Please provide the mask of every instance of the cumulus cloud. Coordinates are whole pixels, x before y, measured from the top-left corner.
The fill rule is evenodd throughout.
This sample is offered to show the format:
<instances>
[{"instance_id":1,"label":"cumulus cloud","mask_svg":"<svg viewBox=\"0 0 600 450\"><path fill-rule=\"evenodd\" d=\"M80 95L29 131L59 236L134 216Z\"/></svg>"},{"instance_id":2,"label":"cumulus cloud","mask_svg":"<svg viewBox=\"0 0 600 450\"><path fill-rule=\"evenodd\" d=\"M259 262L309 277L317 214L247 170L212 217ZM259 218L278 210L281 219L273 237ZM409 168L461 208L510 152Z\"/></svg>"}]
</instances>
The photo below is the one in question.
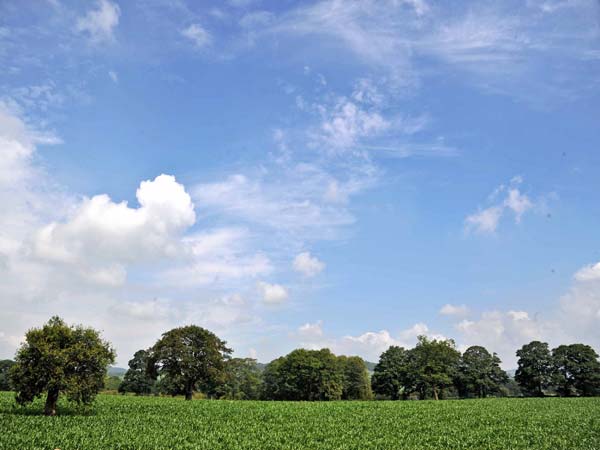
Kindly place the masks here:
<instances>
[{"instance_id":1,"label":"cumulus cloud","mask_svg":"<svg viewBox=\"0 0 600 450\"><path fill-rule=\"evenodd\" d=\"M600 262L596 263L585 266L580 269L575 273L574 278L578 281L584 281L582 282L589 281L600 280Z\"/></svg>"},{"instance_id":2,"label":"cumulus cloud","mask_svg":"<svg viewBox=\"0 0 600 450\"><path fill-rule=\"evenodd\" d=\"M312 256L309 252L302 252L295 257L293 262L293 266L294 270L303 274L304 276L311 277L318 274L325 268L325 264L317 258Z\"/></svg>"},{"instance_id":3,"label":"cumulus cloud","mask_svg":"<svg viewBox=\"0 0 600 450\"><path fill-rule=\"evenodd\" d=\"M277 284L271 284L263 281L257 282L257 287L264 303L271 304L278 304L282 303L288 299L289 295L287 290L284 286Z\"/></svg>"},{"instance_id":4,"label":"cumulus cloud","mask_svg":"<svg viewBox=\"0 0 600 450\"><path fill-rule=\"evenodd\" d=\"M469 314L469 309L465 304L459 305L446 304L440 309L439 313L443 315L450 316L463 316Z\"/></svg>"},{"instance_id":5,"label":"cumulus cloud","mask_svg":"<svg viewBox=\"0 0 600 450\"><path fill-rule=\"evenodd\" d=\"M197 48L201 48L205 47L211 43L212 37L210 33L204 28L200 24L194 23L189 26L181 31L181 34L192 42Z\"/></svg>"},{"instance_id":6,"label":"cumulus cloud","mask_svg":"<svg viewBox=\"0 0 600 450\"><path fill-rule=\"evenodd\" d=\"M97 279L107 278L112 283L116 282L113 276L123 279L123 269L114 265L145 261L165 257L173 257L181 251L178 239L185 230L195 223L195 213L191 199L181 184L177 183L173 176L161 175L152 180L143 181L135 194L141 207L131 209L126 202L115 203L106 194L84 199L67 221L50 223L41 229L35 236L33 246L35 255L46 260L82 267L89 271L98 270Z\"/></svg>"},{"instance_id":7,"label":"cumulus cloud","mask_svg":"<svg viewBox=\"0 0 600 450\"><path fill-rule=\"evenodd\" d=\"M322 326L323 322L320 320L314 323L306 323L298 328L298 333L301 337L310 339L315 338L319 338L323 336L323 331Z\"/></svg>"},{"instance_id":8,"label":"cumulus cloud","mask_svg":"<svg viewBox=\"0 0 600 450\"><path fill-rule=\"evenodd\" d=\"M529 197L521 192L518 186L523 182L522 177L516 176L511 179L509 186L501 185L495 189L490 198L496 201L497 196L506 192L505 199L491 206L480 210L466 217L464 224L466 232L474 232L482 234L492 234L496 232L501 219L507 210L513 212L515 223L520 223L523 215L535 206Z\"/></svg>"},{"instance_id":9,"label":"cumulus cloud","mask_svg":"<svg viewBox=\"0 0 600 450\"><path fill-rule=\"evenodd\" d=\"M408 348L412 347L416 344L418 336L424 335L434 339L446 339L443 335L436 333L432 333L427 325L423 323L416 323L411 327L401 331L395 336L385 329L377 332L369 331L357 336L348 335L334 340L330 343L332 348L338 353L351 355L354 354L359 355L371 361L377 361L381 353L388 349L391 345Z\"/></svg>"},{"instance_id":10,"label":"cumulus cloud","mask_svg":"<svg viewBox=\"0 0 600 450\"><path fill-rule=\"evenodd\" d=\"M96 8L88 11L86 15L77 19L76 28L77 32L87 33L93 43L98 43L104 41L110 41L114 40L114 29L119 25L119 18L121 13L120 8L117 4L107 0L98 0L96 4Z\"/></svg>"},{"instance_id":11,"label":"cumulus cloud","mask_svg":"<svg viewBox=\"0 0 600 450\"><path fill-rule=\"evenodd\" d=\"M502 215L503 211L502 207L494 206L479 211L468 216L465 220L465 228L469 231L473 230L479 233L494 233L498 226L499 221Z\"/></svg>"}]
</instances>

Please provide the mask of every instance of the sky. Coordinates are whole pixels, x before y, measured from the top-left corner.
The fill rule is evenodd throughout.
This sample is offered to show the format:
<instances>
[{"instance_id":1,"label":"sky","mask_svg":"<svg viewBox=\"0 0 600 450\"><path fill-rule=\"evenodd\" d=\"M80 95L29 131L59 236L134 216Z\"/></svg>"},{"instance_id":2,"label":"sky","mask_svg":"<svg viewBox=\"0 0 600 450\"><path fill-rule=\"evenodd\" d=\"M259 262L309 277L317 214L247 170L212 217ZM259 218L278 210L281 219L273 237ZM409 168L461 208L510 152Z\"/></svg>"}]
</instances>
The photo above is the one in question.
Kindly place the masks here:
<instances>
[{"instance_id":1,"label":"sky","mask_svg":"<svg viewBox=\"0 0 600 450\"><path fill-rule=\"evenodd\" d=\"M170 0L26 1L0 1L0 358L12 358L27 330L58 314L68 322L93 326L116 348L118 365L125 366L136 350L150 347L167 329L190 324L202 325L227 341L236 356L267 362L298 347L322 348L375 361L390 345L413 346L418 335L454 340L459 349L482 344L499 355L507 369L516 367L515 350L535 338L556 345L583 341L600 351L600 3L596 0L552 0L435 2L431 0L246 0L200 1Z\"/></svg>"}]
</instances>

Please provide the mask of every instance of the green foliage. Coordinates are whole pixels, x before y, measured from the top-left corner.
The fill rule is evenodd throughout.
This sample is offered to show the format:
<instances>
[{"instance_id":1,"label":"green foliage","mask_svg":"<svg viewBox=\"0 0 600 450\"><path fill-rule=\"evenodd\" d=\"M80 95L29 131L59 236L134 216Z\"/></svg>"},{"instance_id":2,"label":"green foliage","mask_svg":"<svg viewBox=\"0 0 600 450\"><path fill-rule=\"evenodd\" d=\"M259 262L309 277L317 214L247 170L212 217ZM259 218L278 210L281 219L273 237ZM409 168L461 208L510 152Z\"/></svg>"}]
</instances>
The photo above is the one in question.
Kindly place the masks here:
<instances>
[{"instance_id":1,"label":"green foliage","mask_svg":"<svg viewBox=\"0 0 600 450\"><path fill-rule=\"evenodd\" d=\"M313 350L297 349L285 356L275 360L266 367L263 376L264 387L263 398L270 400L338 400L342 398L343 388L343 375L337 358L329 349Z\"/></svg>"},{"instance_id":2,"label":"green foliage","mask_svg":"<svg viewBox=\"0 0 600 450\"><path fill-rule=\"evenodd\" d=\"M119 376L107 376L105 377L104 386L104 391L118 391L122 382L121 378L117 377Z\"/></svg>"},{"instance_id":3,"label":"green foliage","mask_svg":"<svg viewBox=\"0 0 600 450\"><path fill-rule=\"evenodd\" d=\"M338 356L338 363L343 376L342 383L342 399L347 400L368 400L372 399L372 393L369 375L367 367L363 359L357 356Z\"/></svg>"},{"instance_id":4,"label":"green foliage","mask_svg":"<svg viewBox=\"0 0 600 450\"><path fill-rule=\"evenodd\" d=\"M600 363L598 360L598 355L590 346L582 344L573 344L569 345L562 345L552 350L553 376L553 380L557 387L559 394L564 396L579 395L587 396L596 395L600 395Z\"/></svg>"},{"instance_id":5,"label":"green foliage","mask_svg":"<svg viewBox=\"0 0 600 450\"><path fill-rule=\"evenodd\" d=\"M537 396L544 396L544 390L551 386L553 367L552 357L547 344L539 341L533 341L524 346L516 352L518 359L518 367L515 376L515 380L521 387L526 394Z\"/></svg>"},{"instance_id":6,"label":"green foliage","mask_svg":"<svg viewBox=\"0 0 600 450\"><path fill-rule=\"evenodd\" d=\"M404 392L404 388L408 383L408 353L403 347L391 346L380 357L379 363L375 366L372 381L372 385L373 393L380 396L394 400L398 400Z\"/></svg>"},{"instance_id":7,"label":"green foliage","mask_svg":"<svg viewBox=\"0 0 600 450\"><path fill-rule=\"evenodd\" d=\"M260 398L262 380L261 371L255 359L247 358L233 358L225 362L225 375L223 384L217 387L217 397L230 400L256 400Z\"/></svg>"},{"instance_id":8,"label":"green foliage","mask_svg":"<svg viewBox=\"0 0 600 450\"><path fill-rule=\"evenodd\" d=\"M12 388L10 384L9 371L12 366L14 366L15 362L11 360L0 360L0 391L10 391Z\"/></svg>"},{"instance_id":9,"label":"green foliage","mask_svg":"<svg viewBox=\"0 0 600 450\"><path fill-rule=\"evenodd\" d=\"M500 368L501 361L496 354L490 354L484 347L478 346L470 346L464 353L461 358L458 370L456 382L460 395L464 397L478 397L483 398L491 395L500 393L503 385L508 382L508 377L505 371Z\"/></svg>"},{"instance_id":10,"label":"green foliage","mask_svg":"<svg viewBox=\"0 0 600 450\"><path fill-rule=\"evenodd\" d=\"M408 360L408 380L404 390L417 392L422 399L432 396L436 400L443 396L445 389L453 386L453 382L456 376L460 359L460 354L455 347L454 341L450 340L431 340L424 336L419 336L417 345L409 351Z\"/></svg>"},{"instance_id":11,"label":"green foliage","mask_svg":"<svg viewBox=\"0 0 600 450\"><path fill-rule=\"evenodd\" d=\"M600 398L493 399L437 402L430 401L416 402L266 402L244 401L202 401L186 402L178 398L137 396L98 395L93 414L80 414L60 403L61 415L50 420L39 414L39 403L23 409L13 409L11 393L0 393L0 449L23 449L148 450L171 449L218 450L232 449L249 450L286 450L299 449L324 450L355 449L368 450L391 449L417 450L450 449L525 450L549 450L600 449Z\"/></svg>"},{"instance_id":12,"label":"green foliage","mask_svg":"<svg viewBox=\"0 0 600 450\"><path fill-rule=\"evenodd\" d=\"M203 328L193 325L173 329L163 334L150 351L151 368L150 373L154 372L158 375L165 377L170 387L183 390L187 400L191 400L194 390L200 390L209 395L214 395L218 385L224 381L225 371L225 361L233 350L226 347L226 342L221 340L213 333Z\"/></svg>"},{"instance_id":13,"label":"green foliage","mask_svg":"<svg viewBox=\"0 0 600 450\"><path fill-rule=\"evenodd\" d=\"M64 393L69 400L81 404L90 404L103 386L107 366L114 362L115 354L109 344L101 340L98 331L80 326L68 327L60 317L53 317L43 327L29 330L26 335L26 341L17 352L15 364L10 371L11 382L16 392L16 401L22 405L32 402L36 398L47 392L45 411L47 415L56 415L56 403L60 393Z\"/></svg>"},{"instance_id":14,"label":"green foliage","mask_svg":"<svg viewBox=\"0 0 600 450\"><path fill-rule=\"evenodd\" d=\"M155 381L152 376L153 374L149 368L151 364L149 352L146 350L140 350L135 353L133 357L128 363L129 368L125 374L122 382L119 387L119 392L123 393L130 392L140 395L150 394L155 391Z\"/></svg>"}]
</instances>

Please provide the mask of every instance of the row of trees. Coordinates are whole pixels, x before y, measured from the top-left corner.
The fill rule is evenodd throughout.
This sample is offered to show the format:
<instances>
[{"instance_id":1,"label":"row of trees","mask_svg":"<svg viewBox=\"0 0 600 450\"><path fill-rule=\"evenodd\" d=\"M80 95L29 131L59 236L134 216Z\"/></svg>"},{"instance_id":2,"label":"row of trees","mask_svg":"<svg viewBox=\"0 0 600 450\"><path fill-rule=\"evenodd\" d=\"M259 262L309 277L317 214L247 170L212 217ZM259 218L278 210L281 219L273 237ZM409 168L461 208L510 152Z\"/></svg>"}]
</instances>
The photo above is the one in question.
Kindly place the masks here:
<instances>
[{"instance_id":1,"label":"row of trees","mask_svg":"<svg viewBox=\"0 0 600 450\"><path fill-rule=\"evenodd\" d=\"M218 356L209 366L213 369L212 373L201 373L203 360L197 359L186 362L186 352L182 353L172 345L167 352L174 363L167 371L162 360L158 360L157 345L147 350L139 350L129 362L129 367L118 389L120 393L182 395L187 399L192 399L193 391L201 391L206 397L237 400L338 400L343 399L366 400L372 397L369 375L365 362L359 357L336 356L327 349L317 350L298 349L283 357L277 359L264 367L258 364L253 358L228 358L224 355L221 363L217 364ZM177 329L165 334L158 344L165 351L163 345L165 336L173 332L188 333L197 331L185 326L185 329Z\"/></svg>"},{"instance_id":2,"label":"row of trees","mask_svg":"<svg viewBox=\"0 0 600 450\"><path fill-rule=\"evenodd\" d=\"M470 347L461 355L452 340L430 340L422 335L413 349L392 346L384 352L370 377L365 362L359 357L336 356L329 349L313 350L298 349L263 366L252 359L233 358L225 342L209 331L197 326L185 326L168 331L149 349L136 351L118 391L140 394L156 394L183 395L189 401L197 391L210 398L283 400L363 400L373 398L404 399L411 398L484 397L491 395L510 395L513 382L500 367L500 358L479 346ZM89 405L104 384L107 366L114 362L115 353L110 344L102 340L97 331L80 326L68 326L59 317L54 317L41 328L28 330L25 342L17 352L15 361L0 363L0 388L9 387L16 391L16 401L23 405L46 393L45 413L54 416L59 395L64 394L70 401ZM582 344L562 345L550 351L546 343L533 341L516 352L519 359L515 379L524 395L543 395L551 391L561 395L600 395L600 364L597 353L590 347Z\"/></svg>"},{"instance_id":3,"label":"row of trees","mask_svg":"<svg viewBox=\"0 0 600 450\"><path fill-rule=\"evenodd\" d=\"M548 344L540 341L533 341L517 351L518 360L518 368L515 374L515 379L527 394L537 396L544 396L546 391L553 391L562 396L589 396L600 395L600 364L598 360L598 354L590 346L582 344L561 345L550 351Z\"/></svg>"},{"instance_id":4,"label":"row of trees","mask_svg":"<svg viewBox=\"0 0 600 450\"><path fill-rule=\"evenodd\" d=\"M423 336L419 336L417 345L412 349L407 350L401 347L392 346L381 355L379 362L375 367L372 382L373 391L377 396L394 400L405 399L415 396L421 399L430 398L438 399L447 397L449 393L454 397L486 397L490 395L508 395L507 384L510 378L500 367L500 360L496 354L491 354L482 346L472 346L461 355L451 340L430 340Z\"/></svg>"}]
</instances>

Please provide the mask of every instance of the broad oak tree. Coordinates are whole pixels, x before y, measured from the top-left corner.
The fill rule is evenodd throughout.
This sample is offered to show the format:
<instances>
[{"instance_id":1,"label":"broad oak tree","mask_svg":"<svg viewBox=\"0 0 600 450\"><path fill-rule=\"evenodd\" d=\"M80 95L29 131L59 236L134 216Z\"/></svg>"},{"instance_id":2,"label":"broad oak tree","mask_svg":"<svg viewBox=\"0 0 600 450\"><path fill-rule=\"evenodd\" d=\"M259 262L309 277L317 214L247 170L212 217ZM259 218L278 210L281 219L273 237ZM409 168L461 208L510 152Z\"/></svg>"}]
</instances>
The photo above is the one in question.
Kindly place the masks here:
<instances>
[{"instance_id":1,"label":"broad oak tree","mask_svg":"<svg viewBox=\"0 0 600 450\"><path fill-rule=\"evenodd\" d=\"M10 370L10 377L13 388L16 392L16 401L22 405L30 402L45 393L47 394L44 413L51 416L56 415L59 395L64 392L68 400L81 404L90 404L103 386L108 365L114 363L115 353L109 344L101 339L98 331L80 326L68 326L61 318L54 316L41 328L33 328L26 333L25 340L17 352L14 365Z\"/></svg>"},{"instance_id":2,"label":"broad oak tree","mask_svg":"<svg viewBox=\"0 0 600 450\"><path fill-rule=\"evenodd\" d=\"M182 388L186 400L191 400L194 391L200 390L210 396L214 393L218 385L224 381L225 375L225 362L230 356L232 350L226 347L226 343L211 332L198 326L191 325L172 329L164 334L150 350L151 370L155 375L166 377L170 380L176 380L176 384Z\"/></svg>"}]
</instances>

